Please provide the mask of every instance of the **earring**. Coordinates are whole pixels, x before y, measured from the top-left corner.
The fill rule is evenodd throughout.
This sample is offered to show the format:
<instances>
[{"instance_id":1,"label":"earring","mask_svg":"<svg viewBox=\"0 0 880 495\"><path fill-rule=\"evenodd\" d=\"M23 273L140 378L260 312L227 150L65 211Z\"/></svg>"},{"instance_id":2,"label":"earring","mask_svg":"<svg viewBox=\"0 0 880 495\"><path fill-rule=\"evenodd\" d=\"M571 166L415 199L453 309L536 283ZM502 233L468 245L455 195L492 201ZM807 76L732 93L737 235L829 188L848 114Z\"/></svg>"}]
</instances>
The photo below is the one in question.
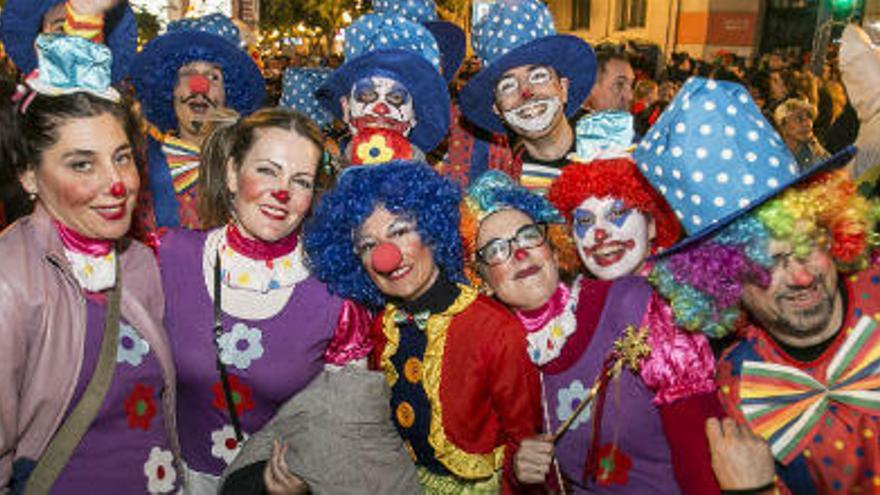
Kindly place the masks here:
<instances>
[{"instance_id":1,"label":"earring","mask_svg":"<svg viewBox=\"0 0 880 495\"><path fill-rule=\"evenodd\" d=\"M29 192L28 195L28 199L32 202L36 201L37 197L37 194L34 192Z\"/></svg>"}]
</instances>

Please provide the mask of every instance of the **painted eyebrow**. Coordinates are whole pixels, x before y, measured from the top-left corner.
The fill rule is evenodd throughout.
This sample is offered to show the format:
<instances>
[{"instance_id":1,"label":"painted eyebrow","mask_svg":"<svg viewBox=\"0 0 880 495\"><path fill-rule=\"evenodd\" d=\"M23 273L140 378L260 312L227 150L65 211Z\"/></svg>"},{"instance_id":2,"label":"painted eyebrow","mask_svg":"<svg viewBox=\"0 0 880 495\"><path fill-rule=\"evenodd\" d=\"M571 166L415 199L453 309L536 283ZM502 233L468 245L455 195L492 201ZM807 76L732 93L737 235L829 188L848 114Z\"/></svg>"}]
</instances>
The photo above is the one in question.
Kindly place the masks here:
<instances>
[{"instance_id":1,"label":"painted eyebrow","mask_svg":"<svg viewBox=\"0 0 880 495\"><path fill-rule=\"evenodd\" d=\"M282 164L272 159L268 158L257 159L257 163L264 163L269 164L273 166L280 171L284 168ZM312 177L315 175L314 173L301 171L294 174L293 173L293 177L297 177L304 176Z\"/></svg>"}]
</instances>

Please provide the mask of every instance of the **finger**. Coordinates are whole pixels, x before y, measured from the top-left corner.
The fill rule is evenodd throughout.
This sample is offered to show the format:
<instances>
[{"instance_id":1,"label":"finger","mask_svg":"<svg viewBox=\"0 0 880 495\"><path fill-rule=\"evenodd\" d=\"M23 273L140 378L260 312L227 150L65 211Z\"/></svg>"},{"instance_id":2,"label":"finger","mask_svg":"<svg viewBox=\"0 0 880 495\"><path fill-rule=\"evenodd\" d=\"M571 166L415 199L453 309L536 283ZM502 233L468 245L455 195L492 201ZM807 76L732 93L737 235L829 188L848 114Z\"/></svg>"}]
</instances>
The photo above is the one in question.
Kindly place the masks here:
<instances>
[{"instance_id":1,"label":"finger","mask_svg":"<svg viewBox=\"0 0 880 495\"><path fill-rule=\"evenodd\" d=\"M726 417L722 422L722 431L725 437L730 437L739 436L740 434L738 425L734 419L730 417Z\"/></svg>"},{"instance_id":2,"label":"finger","mask_svg":"<svg viewBox=\"0 0 880 495\"><path fill-rule=\"evenodd\" d=\"M705 431L710 447L714 446L716 444L721 440L723 435L721 423L717 418L711 417L706 420L705 425Z\"/></svg>"},{"instance_id":3,"label":"finger","mask_svg":"<svg viewBox=\"0 0 880 495\"><path fill-rule=\"evenodd\" d=\"M263 473L263 478L264 484L268 493L276 493L280 492L280 485L274 477L271 467L272 462L267 462L264 468Z\"/></svg>"}]
</instances>

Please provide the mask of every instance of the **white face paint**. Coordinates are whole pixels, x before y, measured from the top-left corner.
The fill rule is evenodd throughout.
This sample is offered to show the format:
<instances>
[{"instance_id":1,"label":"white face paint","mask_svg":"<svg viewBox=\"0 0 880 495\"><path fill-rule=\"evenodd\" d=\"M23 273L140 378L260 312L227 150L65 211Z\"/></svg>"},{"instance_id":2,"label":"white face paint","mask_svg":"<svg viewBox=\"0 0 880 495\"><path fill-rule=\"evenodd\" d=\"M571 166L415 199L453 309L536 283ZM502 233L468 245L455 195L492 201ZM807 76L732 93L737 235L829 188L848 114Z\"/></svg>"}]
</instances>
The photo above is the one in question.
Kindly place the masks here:
<instances>
[{"instance_id":1,"label":"white face paint","mask_svg":"<svg viewBox=\"0 0 880 495\"><path fill-rule=\"evenodd\" d=\"M647 215L636 209L627 209L622 199L610 197L603 198L589 197L574 210L572 217L572 228L580 258L588 270L599 279L610 280L634 273L640 268L648 254L652 235L652 222Z\"/></svg>"},{"instance_id":2,"label":"white face paint","mask_svg":"<svg viewBox=\"0 0 880 495\"><path fill-rule=\"evenodd\" d=\"M504 113L505 121L515 129L521 129L527 132L540 132L549 128L553 123L555 117L562 107L561 100L556 97L551 97L538 100L532 100L514 109Z\"/></svg>"},{"instance_id":3,"label":"white face paint","mask_svg":"<svg viewBox=\"0 0 880 495\"><path fill-rule=\"evenodd\" d=\"M362 129L373 128L390 129L406 136L416 124L414 105L412 96L408 90L402 83L386 77L374 76L358 80L353 86L347 100L349 113L348 124L353 134Z\"/></svg>"},{"instance_id":4,"label":"white face paint","mask_svg":"<svg viewBox=\"0 0 880 495\"><path fill-rule=\"evenodd\" d=\"M555 118L563 106L561 95L562 88L556 81L550 68L543 66L525 66L507 71L495 85L495 101L506 122L517 131L529 133L539 133L548 129L553 125Z\"/></svg>"}]
</instances>

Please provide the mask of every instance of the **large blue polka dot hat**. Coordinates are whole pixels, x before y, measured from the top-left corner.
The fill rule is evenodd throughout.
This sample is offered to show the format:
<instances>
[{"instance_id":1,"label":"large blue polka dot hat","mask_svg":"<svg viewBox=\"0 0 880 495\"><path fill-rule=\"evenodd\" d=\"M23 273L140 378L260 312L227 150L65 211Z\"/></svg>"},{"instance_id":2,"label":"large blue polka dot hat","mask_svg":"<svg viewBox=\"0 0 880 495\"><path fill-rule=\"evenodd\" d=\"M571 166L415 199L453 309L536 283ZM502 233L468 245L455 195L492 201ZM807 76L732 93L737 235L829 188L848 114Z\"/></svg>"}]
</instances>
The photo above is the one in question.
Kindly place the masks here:
<instances>
[{"instance_id":1,"label":"large blue polka dot hat","mask_svg":"<svg viewBox=\"0 0 880 495\"><path fill-rule=\"evenodd\" d=\"M437 14L435 0L373 0L372 5L374 13L382 13L398 15L421 24L428 29L438 43L440 53L442 74L447 83L452 81L464 58L466 51L466 39L464 31L456 25L450 22L440 20Z\"/></svg>"},{"instance_id":2,"label":"large blue polka dot hat","mask_svg":"<svg viewBox=\"0 0 880 495\"><path fill-rule=\"evenodd\" d=\"M509 69L527 65L545 65L553 68L561 78L566 78L569 82L567 103L565 107L565 115L570 118L588 96L596 77L596 58L590 44L574 36L557 34L551 13L545 4L538 0L499 0L490 6L489 10L473 28L471 40L475 52L482 64L482 68L461 91L460 98L462 110L466 117L481 128L493 132L505 132L503 122L493 111L495 86L500 77Z\"/></svg>"},{"instance_id":3,"label":"large blue polka dot hat","mask_svg":"<svg viewBox=\"0 0 880 495\"><path fill-rule=\"evenodd\" d=\"M436 40L424 26L399 16L383 14L368 14L359 18L346 29L344 50L346 62L334 71L316 93L318 100L335 117L344 119L340 99L350 94L353 84L364 77L379 76L391 78L403 84L412 95L417 122L408 136L411 142L425 152L433 150L441 142L450 125L450 102L446 83L440 73L440 54Z\"/></svg>"},{"instance_id":4,"label":"large blue polka dot hat","mask_svg":"<svg viewBox=\"0 0 880 495\"><path fill-rule=\"evenodd\" d=\"M329 125L332 121L332 116L323 108L313 94L324 82L333 70L326 68L289 67L284 71L282 79L282 94L280 100L280 105L289 107L306 115L321 127Z\"/></svg>"},{"instance_id":5,"label":"large blue polka dot hat","mask_svg":"<svg viewBox=\"0 0 880 495\"><path fill-rule=\"evenodd\" d=\"M666 199L683 226L687 237L663 253L669 254L710 235L789 187L800 182L819 171L844 164L854 155L855 148L849 147L804 172L800 172L794 157L743 86L735 83L694 77L687 81L636 148L634 158L646 178Z\"/></svg>"}]
</instances>

